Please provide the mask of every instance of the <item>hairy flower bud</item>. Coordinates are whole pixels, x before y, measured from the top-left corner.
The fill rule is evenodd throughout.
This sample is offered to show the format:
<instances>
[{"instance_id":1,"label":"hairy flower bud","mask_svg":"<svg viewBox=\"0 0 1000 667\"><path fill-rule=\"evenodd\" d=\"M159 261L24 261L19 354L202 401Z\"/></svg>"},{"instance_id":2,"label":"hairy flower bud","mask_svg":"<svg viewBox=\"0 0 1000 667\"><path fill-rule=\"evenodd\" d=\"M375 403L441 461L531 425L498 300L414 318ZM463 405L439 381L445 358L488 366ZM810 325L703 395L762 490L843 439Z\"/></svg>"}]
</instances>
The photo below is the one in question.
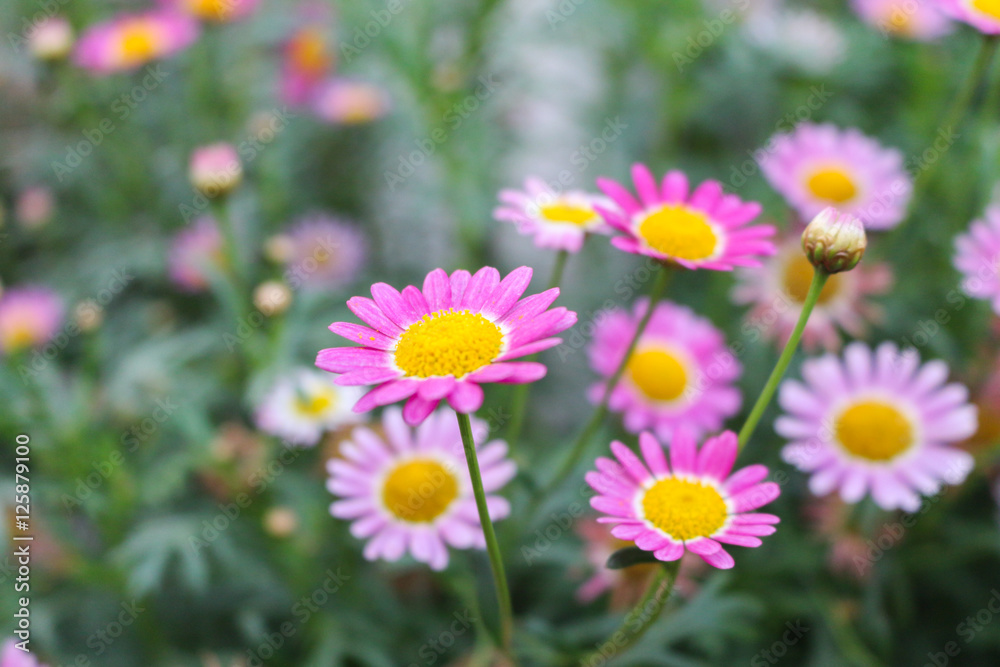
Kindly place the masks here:
<instances>
[{"instance_id":1,"label":"hairy flower bud","mask_svg":"<svg viewBox=\"0 0 1000 667\"><path fill-rule=\"evenodd\" d=\"M243 170L236 148L229 143L218 143L198 148L192 153L189 169L189 175L191 182L199 192L209 198L213 198L226 195L237 187L242 180Z\"/></svg>"},{"instance_id":2,"label":"hairy flower bud","mask_svg":"<svg viewBox=\"0 0 1000 667\"><path fill-rule=\"evenodd\" d=\"M819 213L808 225L802 235L802 247L808 259L817 269L821 269L831 274L852 270L863 257L867 244L863 223L851 214L841 213L831 206Z\"/></svg>"}]
</instances>

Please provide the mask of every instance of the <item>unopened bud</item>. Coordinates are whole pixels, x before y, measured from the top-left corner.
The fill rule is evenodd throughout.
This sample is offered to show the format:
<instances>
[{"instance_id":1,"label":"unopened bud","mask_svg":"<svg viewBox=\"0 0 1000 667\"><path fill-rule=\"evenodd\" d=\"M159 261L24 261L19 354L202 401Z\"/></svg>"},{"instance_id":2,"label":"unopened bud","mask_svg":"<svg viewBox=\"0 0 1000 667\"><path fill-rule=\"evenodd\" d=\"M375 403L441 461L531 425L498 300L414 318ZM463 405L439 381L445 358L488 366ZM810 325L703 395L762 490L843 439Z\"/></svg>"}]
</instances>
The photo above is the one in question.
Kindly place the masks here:
<instances>
[{"instance_id":1,"label":"unopened bud","mask_svg":"<svg viewBox=\"0 0 1000 667\"><path fill-rule=\"evenodd\" d=\"M103 307L95 300L91 298L80 302L74 307L74 316L75 322L81 331L88 332L92 331L98 328L103 321Z\"/></svg>"},{"instance_id":2,"label":"unopened bud","mask_svg":"<svg viewBox=\"0 0 1000 667\"><path fill-rule=\"evenodd\" d=\"M295 244L292 238L284 234L280 234L269 237L265 242L264 247L264 253L268 260L277 264L284 264L290 261L295 251Z\"/></svg>"},{"instance_id":3,"label":"unopened bud","mask_svg":"<svg viewBox=\"0 0 1000 667\"><path fill-rule=\"evenodd\" d=\"M232 145L227 143L218 143L196 149L192 154L189 167L189 175L192 185L202 194L209 198L213 198L226 195L237 187L242 180L243 170L236 148Z\"/></svg>"},{"instance_id":4,"label":"unopened bud","mask_svg":"<svg viewBox=\"0 0 1000 667\"><path fill-rule=\"evenodd\" d=\"M292 295L290 288L284 283L277 281L267 281L257 286L254 291L253 298L253 303L259 311L268 316L280 314L286 311L291 303Z\"/></svg>"},{"instance_id":5,"label":"unopened bud","mask_svg":"<svg viewBox=\"0 0 1000 667\"><path fill-rule=\"evenodd\" d=\"M60 16L51 16L37 25L28 40L28 48L31 55L40 60L51 61L59 60L66 57L70 52L74 43L74 36L72 28L67 20Z\"/></svg>"},{"instance_id":6,"label":"unopened bud","mask_svg":"<svg viewBox=\"0 0 1000 667\"><path fill-rule=\"evenodd\" d=\"M299 519L297 514L293 509L282 506L272 508L265 514L264 521L265 530L271 535L278 538L284 538L293 534L297 529L299 525Z\"/></svg>"},{"instance_id":7,"label":"unopened bud","mask_svg":"<svg viewBox=\"0 0 1000 667\"><path fill-rule=\"evenodd\" d=\"M863 225L860 220L852 215L838 212L835 208L829 207L819 213L808 225L802 235L802 247L807 257L814 267L832 274L852 270L863 257L867 244L867 240Z\"/></svg>"}]
</instances>

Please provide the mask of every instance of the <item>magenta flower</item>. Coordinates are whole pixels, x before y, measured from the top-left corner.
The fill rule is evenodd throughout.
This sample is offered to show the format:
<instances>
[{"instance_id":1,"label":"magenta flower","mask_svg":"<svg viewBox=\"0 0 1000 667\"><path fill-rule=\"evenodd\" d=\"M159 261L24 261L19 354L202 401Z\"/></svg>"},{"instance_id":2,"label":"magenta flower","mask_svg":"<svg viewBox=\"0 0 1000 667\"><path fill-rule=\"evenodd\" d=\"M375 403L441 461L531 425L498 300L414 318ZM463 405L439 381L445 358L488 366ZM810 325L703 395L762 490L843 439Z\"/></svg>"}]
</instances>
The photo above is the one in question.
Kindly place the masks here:
<instances>
[{"instance_id":1,"label":"magenta flower","mask_svg":"<svg viewBox=\"0 0 1000 667\"><path fill-rule=\"evenodd\" d=\"M179 232L172 241L168 256L168 270L170 278L177 286L186 291L195 292L206 290L210 284L210 274L214 271L219 272L225 270L228 264L225 254L224 240L213 217L204 216L194 221L191 226Z\"/></svg>"},{"instance_id":2,"label":"magenta flower","mask_svg":"<svg viewBox=\"0 0 1000 667\"><path fill-rule=\"evenodd\" d=\"M376 84L345 78L337 77L328 79L317 86L312 95L311 106L313 112L319 119L332 124L361 124L377 120L389 112L390 100L386 91Z\"/></svg>"},{"instance_id":3,"label":"magenta flower","mask_svg":"<svg viewBox=\"0 0 1000 667\"><path fill-rule=\"evenodd\" d=\"M707 180L690 192L688 178L680 171L669 171L659 185L646 165L636 164L632 168L632 176L638 195L638 200L621 184L602 177L597 180L598 187L618 205L616 209L596 208L609 224L627 235L612 238L612 244L626 252L646 255L660 260L673 262L690 269L732 270L736 266L759 266L758 256L774 254L774 245L767 239L775 233L774 228L768 225L747 226L762 210L756 202L743 202L738 196L725 194L719 181Z\"/></svg>"},{"instance_id":4,"label":"magenta flower","mask_svg":"<svg viewBox=\"0 0 1000 667\"><path fill-rule=\"evenodd\" d=\"M382 419L382 436L365 427L355 428L349 441L341 444L342 457L328 461L328 490L340 498L329 508L333 516L352 521L351 532L356 538L368 540L363 553L367 560L397 561L408 551L417 561L426 563L434 570L445 569L449 560L448 547L460 549L484 549L486 544L477 509L458 424L454 414L447 411L438 411L414 430L405 424L397 407L385 410ZM506 442L496 440L477 446L489 516L494 522L510 515L510 504L502 497L495 494L516 474L516 465L506 457ZM476 442L485 441L488 430L486 423L473 417L471 422Z\"/></svg>"},{"instance_id":5,"label":"magenta flower","mask_svg":"<svg viewBox=\"0 0 1000 667\"><path fill-rule=\"evenodd\" d=\"M299 220L289 231L287 235L289 253L286 264L285 278L292 287L334 289L341 288L355 280L365 265L368 245L366 237L356 226L324 213L310 213Z\"/></svg>"},{"instance_id":6,"label":"magenta flower","mask_svg":"<svg viewBox=\"0 0 1000 667\"><path fill-rule=\"evenodd\" d=\"M648 432L639 435L642 459L620 441L611 442L611 449L617 460L601 457L596 460L597 470L587 473L586 481L598 494L589 501L594 508L608 516L599 517L598 522L615 524L610 533L617 538L634 542L640 549L653 552L660 561L677 561L688 551L697 554L708 564L721 569L733 568L734 559L721 545L756 547L762 545L759 537L773 534L778 516L752 512L778 497L780 490L777 484L763 481L768 473L767 467L756 463L730 474L737 454L738 441L735 433L727 431L707 441L699 450L691 434L678 432L671 441L669 462L661 444Z\"/></svg>"},{"instance_id":7,"label":"magenta flower","mask_svg":"<svg viewBox=\"0 0 1000 667\"><path fill-rule=\"evenodd\" d=\"M6 639L0 652L0 667L44 667L32 653L20 650L16 645L16 640L12 639Z\"/></svg>"},{"instance_id":8,"label":"magenta flower","mask_svg":"<svg viewBox=\"0 0 1000 667\"><path fill-rule=\"evenodd\" d=\"M85 31L77 43L74 53L74 64L98 74L105 74L117 71L134 69L156 59L172 55L184 49L194 42L199 33L198 22L185 15L171 10L155 10L142 13L121 15L109 21L92 26Z\"/></svg>"},{"instance_id":9,"label":"magenta flower","mask_svg":"<svg viewBox=\"0 0 1000 667\"><path fill-rule=\"evenodd\" d=\"M403 416L410 425L420 424L445 398L457 412L472 413L483 403L482 383L523 383L536 381L546 375L546 366L537 362L518 362L513 360L553 347L562 341L552 336L574 325L577 315L561 307L548 309L559 294L558 287L521 299L533 276L530 267L519 267L502 280L496 268L485 267L473 274L461 269L449 275L441 268L429 272L421 289L409 285L401 293L383 282L371 286L372 299L354 296L346 305L369 326L340 322L331 324L330 331L363 346L324 349L318 353L316 365L323 370L343 374L335 381L341 385L378 385L359 400L353 410L360 412L407 399Z\"/></svg>"},{"instance_id":10,"label":"magenta flower","mask_svg":"<svg viewBox=\"0 0 1000 667\"><path fill-rule=\"evenodd\" d=\"M994 0L937 0L942 10L949 15L972 26L984 34L1000 34L1000 5Z\"/></svg>"},{"instance_id":11,"label":"magenta flower","mask_svg":"<svg viewBox=\"0 0 1000 667\"><path fill-rule=\"evenodd\" d=\"M41 347L55 336L63 320L64 309L63 302L56 293L46 287L23 287L6 290L0 297L0 352L8 354L35 347Z\"/></svg>"},{"instance_id":12,"label":"magenta flower","mask_svg":"<svg viewBox=\"0 0 1000 667\"><path fill-rule=\"evenodd\" d=\"M317 85L327 77L334 65L334 56L329 48L326 33L322 27L315 25L305 25L296 29L284 45L280 79L279 83L281 100L290 105L297 106L305 104L310 100Z\"/></svg>"},{"instance_id":13,"label":"magenta flower","mask_svg":"<svg viewBox=\"0 0 1000 667\"><path fill-rule=\"evenodd\" d=\"M161 0L160 4L167 8L185 13L207 22L218 23L225 23L239 20L249 17L258 7L261 0Z\"/></svg>"}]
</instances>

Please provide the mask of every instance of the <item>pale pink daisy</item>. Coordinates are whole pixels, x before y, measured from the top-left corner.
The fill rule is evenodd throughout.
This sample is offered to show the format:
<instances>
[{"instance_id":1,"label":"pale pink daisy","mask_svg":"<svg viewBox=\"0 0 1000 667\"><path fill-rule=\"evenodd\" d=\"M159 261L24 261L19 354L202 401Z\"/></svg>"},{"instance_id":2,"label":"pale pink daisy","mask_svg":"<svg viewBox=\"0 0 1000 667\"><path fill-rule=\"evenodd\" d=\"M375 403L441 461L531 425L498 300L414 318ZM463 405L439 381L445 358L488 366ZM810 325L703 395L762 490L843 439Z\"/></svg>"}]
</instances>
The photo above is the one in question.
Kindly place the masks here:
<instances>
[{"instance_id":1,"label":"pale pink daisy","mask_svg":"<svg viewBox=\"0 0 1000 667\"><path fill-rule=\"evenodd\" d=\"M597 178L597 185L617 205L611 209L601 206L596 207L611 226L627 235L612 238L611 243L621 250L675 263L690 269L732 270L735 266L760 266L758 256L774 254L774 246L768 239L775 233L774 228L768 225L746 226L760 214L761 206L755 202L745 202L735 195L726 194L718 181L706 180L689 193L689 179L680 171L669 171L659 185L646 165L636 164L632 168L632 176L638 195L638 200L621 184L605 178Z\"/></svg>"},{"instance_id":2,"label":"pale pink daisy","mask_svg":"<svg viewBox=\"0 0 1000 667\"><path fill-rule=\"evenodd\" d=\"M851 5L857 15L868 24L876 28L884 35L891 35L921 41L933 41L953 31L953 23L945 14L935 0L852 0Z\"/></svg>"},{"instance_id":3,"label":"pale pink daisy","mask_svg":"<svg viewBox=\"0 0 1000 667\"><path fill-rule=\"evenodd\" d=\"M342 499L331 504L331 515L352 521L351 532L356 538L368 540L363 552L367 560L397 561L407 552L436 571L445 568L449 561L448 547L459 549L484 549L486 545L467 466L457 419L450 411L442 410L432 414L415 430L406 425L398 408L388 408L382 416L382 437L366 427L356 428L340 449L342 457L328 461L328 490ZM490 520L495 522L509 515L510 506L507 500L496 494L516 473L516 465L506 458L507 444L495 439L476 447ZM484 421L472 418L473 433L477 442L485 440L489 431Z\"/></svg>"},{"instance_id":4,"label":"pale pink daisy","mask_svg":"<svg viewBox=\"0 0 1000 667\"><path fill-rule=\"evenodd\" d=\"M373 299L353 296L346 304L367 326L343 322L332 323L329 330L362 346L321 349L315 365L324 370L344 374L335 380L342 385L378 385L357 402L353 410L360 413L407 398L403 414L407 422L415 425L423 421L445 398L458 413L474 413L483 403L482 383L528 383L543 378L547 370L543 363L513 360L551 348L562 341L554 336L575 324L577 315L561 307L548 309L559 294L558 287L521 299L531 280L532 269L520 266L501 280L497 269L485 266L473 275L462 269L449 275L441 268L433 270L425 278L422 290L409 285L401 293L385 283L375 283L371 289Z\"/></svg>"},{"instance_id":5,"label":"pale pink daisy","mask_svg":"<svg viewBox=\"0 0 1000 667\"><path fill-rule=\"evenodd\" d=\"M967 23L985 34L1000 34L1000 1L996 0L936 0L944 12L956 19Z\"/></svg>"},{"instance_id":6,"label":"pale pink daisy","mask_svg":"<svg viewBox=\"0 0 1000 667\"><path fill-rule=\"evenodd\" d=\"M875 140L852 128L844 130L830 124L800 123L792 132L774 136L758 161L766 178L804 220L810 220L830 205L842 212L857 216L868 229L881 230L893 227L903 220L912 192L912 182L904 167L903 154L896 149L884 148Z\"/></svg>"},{"instance_id":7,"label":"pale pink daisy","mask_svg":"<svg viewBox=\"0 0 1000 667\"><path fill-rule=\"evenodd\" d=\"M921 365L916 349L902 351L887 341L874 350L859 341L846 346L842 359L831 354L802 363L803 382L787 379L780 388L779 403L786 413L775 422L775 431L792 442L783 449L783 459L811 475L809 486L814 494L822 496L838 489L845 502L856 503L868 494L884 509L902 509L912 512L920 508L920 495L935 494L943 484L960 484L973 467L973 457L952 445L971 436L977 429L977 409L968 402L968 390L958 383L947 384L948 366L938 359Z\"/></svg>"},{"instance_id":8,"label":"pale pink daisy","mask_svg":"<svg viewBox=\"0 0 1000 667\"><path fill-rule=\"evenodd\" d=\"M732 293L734 303L752 306L746 320L752 331L783 346L787 341L797 322L814 273L813 267L804 254L799 236L791 235L780 244L777 255L765 263L763 269L738 271L738 281ZM867 335L869 323L880 321L883 313L881 307L871 301L870 297L886 293L892 285L892 270L884 263L863 263L852 270L830 275L809 318L802 339L803 345L808 351L821 346L832 352L841 347L840 328L857 338Z\"/></svg>"},{"instance_id":9,"label":"pale pink daisy","mask_svg":"<svg viewBox=\"0 0 1000 667\"><path fill-rule=\"evenodd\" d=\"M972 297L990 301L995 312L1000 315L1000 206L992 206L986 209L984 218L973 221L968 232L957 237L955 242L956 250L954 261L956 268L964 274L963 289Z\"/></svg>"},{"instance_id":10,"label":"pale pink daisy","mask_svg":"<svg viewBox=\"0 0 1000 667\"><path fill-rule=\"evenodd\" d=\"M735 384L743 368L727 347L723 334L706 319L698 316L688 308L664 301L658 304L627 365L621 380L612 391L608 405L610 411L623 413L624 428L634 433L651 428L661 439L668 440L680 429L686 428L697 438L720 429L725 420L739 411L741 396ZM605 379L590 388L589 397L595 404L602 399L606 383L621 363L648 305L648 299L642 298L635 303L632 314L621 311L608 311L597 321L592 344L588 350L591 367Z\"/></svg>"},{"instance_id":11,"label":"pale pink daisy","mask_svg":"<svg viewBox=\"0 0 1000 667\"><path fill-rule=\"evenodd\" d=\"M357 278L366 261L368 244L365 236L358 227L344 220L322 213L313 212L306 215L293 225L284 238L288 244L285 278L292 288L338 289L351 283Z\"/></svg>"},{"instance_id":12,"label":"pale pink daisy","mask_svg":"<svg viewBox=\"0 0 1000 667\"><path fill-rule=\"evenodd\" d=\"M330 49L325 29L319 25L311 24L301 26L295 30L284 45L279 86L281 99L288 104L298 106L305 104L311 99L317 86L324 80L331 71L335 62L335 52Z\"/></svg>"},{"instance_id":13,"label":"pale pink daisy","mask_svg":"<svg viewBox=\"0 0 1000 667\"><path fill-rule=\"evenodd\" d=\"M41 347L55 336L63 321L64 313L64 304L58 295L47 287L28 286L5 290L0 297L0 353L9 354L28 349Z\"/></svg>"},{"instance_id":14,"label":"pale pink daisy","mask_svg":"<svg viewBox=\"0 0 1000 667\"><path fill-rule=\"evenodd\" d=\"M350 409L363 393L358 387L342 387L335 384L333 377L326 373L311 369L297 369L279 379L271 388L261 402L256 415L257 426L261 430L278 437L293 445L312 446L319 442L324 433L346 425L358 423L360 418Z\"/></svg>"},{"instance_id":15,"label":"pale pink daisy","mask_svg":"<svg viewBox=\"0 0 1000 667\"><path fill-rule=\"evenodd\" d=\"M32 653L20 650L17 646L17 640L10 638L4 641L2 652L0 652L0 667L44 667Z\"/></svg>"},{"instance_id":16,"label":"pale pink daisy","mask_svg":"<svg viewBox=\"0 0 1000 667\"><path fill-rule=\"evenodd\" d=\"M339 77L335 77L320 83L313 92L311 106L314 113L320 119L332 124L362 124L376 120L388 113L390 106L389 94L377 84Z\"/></svg>"},{"instance_id":17,"label":"pale pink daisy","mask_svg":"<svg viewBox=\"0 0 1000 667\"><path fill-rule=\"evenodd\" d=\"M225 254L224 240L213 217L204 216L196 220L188 227L179 232L172 241L168 254L168 270L170 278L177 286L186 291L193 292L204 291L209 287L211 273L225 271L228 264Z\"/></svg>"},{"instance_id":18,"label":"pale pink daisy","mask_svg":"<svg viewBox=\"0 0 1000 667\"><path fill-rule=\"evenodd\" d=\"M755 463L730 474L737 455L738 441L736 434L728 430L706 441L700 450L691 434L680 431L671 440L669 465L664 449L652 434L645 432L638 436L642 459L620 441L611 442L611 449L617 461L602 457L596 460L597 471L587 472L586 481L598 494L589 501L594 508L608 516L598 518L599 522L616 524L610 531L618 539L633 541L641 550L650 551L660 561L677 561L688 551L697 554L708 564L721 569L733 568L734 559L721 545L756 547L762 545L759 537L773 534L778 516L753 512L778 497L780 490L777 484L763 481L768 473L767 467Z\"/></svg>"},{"instance_id":19,"label":"pale pink daisy","mask_svg":"<svg viewBox=\"0 0 1000 667\"><path fill-rule=\"evenodd\" d=\"M540 178L526 178L523 190L502 189L498 197L502 205L494 209L493 215L496 220L514 223L521 234L533 236L536 246L577 253L581 251L588 233L611 234L611 229L594 207L599 205L607 209L612 207L613 203L605 198L577 190L556 192Z\"/></svg>"},{"instance_id":20,"label":"pale pink daisy","mask_svg":"<svg viewBox=\"0 0 1000 667\"><path fill-rule=\"evenodd\" d=\"M172 55L184 49L194 42L199 33L198 23L184 14L169 10L155 10L142 13L121 15L109 21L91 26L82 35L76 45L74 53L74 64L98 74L134 69L154 60Z\"/></svg>"}]
</instances>

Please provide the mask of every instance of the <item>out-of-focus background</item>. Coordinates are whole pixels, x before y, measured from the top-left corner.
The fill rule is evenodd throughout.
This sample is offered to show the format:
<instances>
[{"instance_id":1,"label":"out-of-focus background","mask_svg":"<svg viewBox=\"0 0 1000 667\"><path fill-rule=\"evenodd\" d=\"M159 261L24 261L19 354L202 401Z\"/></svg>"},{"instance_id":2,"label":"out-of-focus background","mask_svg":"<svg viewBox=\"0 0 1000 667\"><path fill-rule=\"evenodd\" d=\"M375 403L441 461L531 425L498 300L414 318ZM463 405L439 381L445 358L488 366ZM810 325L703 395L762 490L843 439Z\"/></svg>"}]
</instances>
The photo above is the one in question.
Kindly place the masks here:
<instances>
[{"instance_id":1,"label":"out-of-focus background","mask_svg":"<svg viewBox=\"0 0 1000 667\"><path fill-rule=\"evenodd\" d=\"M624 180L633 161L721 181L729 191L764 204L764 220L789 229L794 216L762 176L753 156L774 135L807 120L855 127L907 155L907 170L918 176L939 135L942 115L974 61L981 37L966 25L932 41L914 40L855 12L846 1L694 0L262 1L229 21L194 20L196 35L183 25L93 46L83 60L67 52L89 27L153 7L151 1L5 0L0 7L0 276L5 294L26 288L33 308L51 299L52 335L33 347L10 331L0 369L0 507L4 516L0 562L0 637L14 636L18 573L14 555L15 435L30 436L31 648L43 663L54 665L462 665L489 641L466 617L495 621L471 599L493 600L481 553L456 552L443 574L411 561L368 563L346 523L330 517L324 466L350 428L333 430L315 448L290 447L259 429L255 415L273 383L337 342L326 325L353 318L343 303L375 282L417 285L431 268L535 267L532 291L543 289L556 256L492 217L498 191L532 176L590 191L598 175ZM870 338L917 346L923 358L943 358L980 405L980 434L966 444L979 463L965 484L933 497L911 519L874 517L807 494L805 478L779 459L771 408L759 432L754 456L784 475L780 530L760 549L742 550L731 572L693 568L679 591L685 601L618 665L900 665L995 665L1000 654L1000 546L993 486L1000 400L989 382L996 365L996 325L988 303L953 299L960 280L951 260L952 237L989 203L998 171L1000 110L984 98L940 154L904 232L874 236L866 262L886 262L896 277ZM591 647L616 626L627 590L580 603L576 590L596 572L576 523L589 496L579 475L544 506L530 504L523 484L504 490L519 520L498 523L519 619L519 651L538 664L556 664L566 647ZM535 387L517 460L528 478L547 478L591 408L584 390L595 379L584 350L593 330L580 325L566 334L567 346L543 354L550 374ZM731 301L732 275L691 272L675 277L670 298L691 307L746 347L740 385L748 407L778 356ZM560 301L590 323L600 307L629 307L643 261L596 238L568 262ZM196 149L222 142L237 150L242 176L195 189L190 171ZM512 391L492 385L481 414L503 433ZM611 419L591 455L625 432Z\"/></svg>"}]
</instances>

